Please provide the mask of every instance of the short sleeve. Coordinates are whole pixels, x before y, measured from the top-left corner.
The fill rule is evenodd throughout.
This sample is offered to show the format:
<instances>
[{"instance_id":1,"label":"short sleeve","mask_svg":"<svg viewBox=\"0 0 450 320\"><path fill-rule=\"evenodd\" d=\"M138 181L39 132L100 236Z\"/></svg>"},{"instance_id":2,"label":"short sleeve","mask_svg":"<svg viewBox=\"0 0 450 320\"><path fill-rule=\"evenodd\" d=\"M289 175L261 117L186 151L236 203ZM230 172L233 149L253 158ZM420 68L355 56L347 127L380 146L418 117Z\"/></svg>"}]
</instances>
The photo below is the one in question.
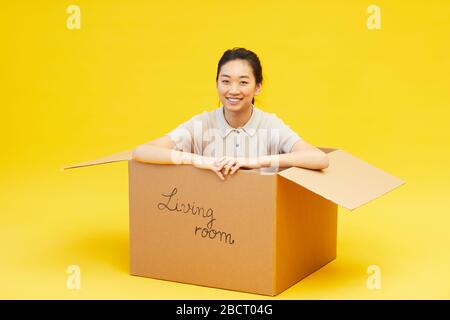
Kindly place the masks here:
<instances>
[{"instance_id":1,"label":"short sleeve","mask_svg":"<svg viewBox=\"0 0 450 320\"><path fill-rule=\"evenodd\" d=\"M174 141L175 145L175 150L192 153L194 149L194 135L197 130L198 133L198 128L196 131L196 127L200 126L200 131L202 126L202 122L201 118L202 114L191 117L188 121L181 124L171 131L165 134Z\"/></svg>"},{"instance_id":2,"label":"short sleeve","mask_svg":"<svg viewBox=\"0 0 450 320\"><path fill-rule=\"evenodd\" d=\"M275 129L275 133L277 133L273 135L275 141L272 142L276 145L279 154L286 153L290 152L295 143L303 139L294 131L279 118L275 115L273 115L271 130Z\"/></svg>"}]
</instances>

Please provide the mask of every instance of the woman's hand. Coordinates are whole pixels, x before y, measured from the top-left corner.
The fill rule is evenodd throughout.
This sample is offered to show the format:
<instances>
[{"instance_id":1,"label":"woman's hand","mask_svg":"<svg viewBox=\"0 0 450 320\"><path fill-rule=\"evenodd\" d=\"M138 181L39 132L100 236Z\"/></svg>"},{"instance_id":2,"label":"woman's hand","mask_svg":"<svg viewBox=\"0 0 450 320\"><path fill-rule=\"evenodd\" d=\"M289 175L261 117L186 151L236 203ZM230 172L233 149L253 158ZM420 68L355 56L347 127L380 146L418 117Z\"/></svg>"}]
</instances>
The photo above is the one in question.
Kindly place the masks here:
<instances>
[{"instance_id":1,"label":"woman's hand","mask_svg":"<svg viewBox=\"0 0 450 320\"><path fill-rule=\"evenodd\" d=\"M233 175L238 169L243 168L251 169L260 168L264 166L264 164L260 162L258 158L251 158L229 157L225 156L221 158L217 158L204 156L195 155L193 160L192 165L198 168L210 170L216 173L221 180L225 180L225 177L229 175Z\"/></svg>"},{"instance_id":2,"label":"woman's hand","mask_svg":"<svg viewBox=\"0 0 450 320\"><path fill-rule=\"evenodd\" d=\"M229 175L233 175L237 170L241 168L254 169L260 168L264 166L259 160L258 158L253 158L231 157L223 157L219 163L219 167L222 172L224 177Z\"/></svg>"},{"instance_id":3,"label":"woman's hand","mask_svg":"<svg viewBox=\"0 0 450 320\"><path fill-rule=\"evenodd\" d=\"M224 161L225 157L219 158L210 157L204 156L200 156L196 155L193 160L192 165L198 168L209 170L210 170L216 173L221 180L225 180L225 178L222 172L221 172L224 166L223 159Z\"/></svg>"}]
</instances>

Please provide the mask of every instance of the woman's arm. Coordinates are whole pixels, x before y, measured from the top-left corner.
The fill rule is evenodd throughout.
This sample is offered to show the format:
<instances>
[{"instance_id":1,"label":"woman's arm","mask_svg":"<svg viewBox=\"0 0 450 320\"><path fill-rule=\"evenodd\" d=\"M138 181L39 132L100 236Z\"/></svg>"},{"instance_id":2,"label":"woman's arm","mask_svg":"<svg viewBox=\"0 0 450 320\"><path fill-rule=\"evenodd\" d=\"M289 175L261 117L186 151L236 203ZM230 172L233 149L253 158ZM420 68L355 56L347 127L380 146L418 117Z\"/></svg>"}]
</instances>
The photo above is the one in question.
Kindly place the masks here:
<instances>
[{"instance_id":1,"label":"woman's arm","mask_svg":"<svg viewBox=\"0 0 450 320\"><path fill-rule=\"evenodd\" d=\"M310 169L326 169L329 165L328 156L324 152L302 140L296 142L292 148L290 153L264 156L255 158L228 158L223 159L221 164L224 168L223 172L225 176L232 175L240 168L248 168L250 169L268 167L276 168L283 167L300 167Z\"/></svg>"},{"instance_id":2,"label":"woman's arm","mask_svg":"<svg viewBox=\"0 0 450 320\"><path fill-rule=\"evenodd\" d=\"M201 156L194 154L186 152L182 152L175 149L175 143L169 136L164 136L159 138L138 146L133 150L132 155L133 159L141 162L159 164L193 164L195 160L200 160Z\"/></svg>"},{"instance_id":3,"label":"woman's arm","mask_svg":"<svg viewBox=\"0 0 450 320\"><path fill-rule=\"evenodd\" d=\"M184 164L182 160L185 158L189 156L183 152L178 151L174 149L174 145L173 147L167 146L162 146L154 141L138 146L132 151L132 156L134 160L141 162L147 163L162 164Z\"/></svg>"},{"instance_id":4,"label":"woman's arm","mask_svg":"<svg viewBox=\"0 0 450 320\"><path fill-rule=\"evenodd\" d=\"M265 156L261 157L259 161L262 167L269 167L275 164L279 167L300 167L310 169L324 169L329 166L329 162L327 154L322 151L314 146L302 140L295 143L290 153L275 155Z\"/></svg>"},{"instance_id":5,"label":"woman's arm","mask_svg":"<svg viewBox=\"0 0 450 320\"><path fill-rule=\"evenodd\" d=\"M183 152L176 150L174 141L169 136L164 136L139 146L132 151L132 158L137 161L146 163L161 164L188 164L203 169L213 170L223 181L224 177L221 171L225 165L221 163L220 159L213 158L187 152Z\"/></svg>"}]
</instances>

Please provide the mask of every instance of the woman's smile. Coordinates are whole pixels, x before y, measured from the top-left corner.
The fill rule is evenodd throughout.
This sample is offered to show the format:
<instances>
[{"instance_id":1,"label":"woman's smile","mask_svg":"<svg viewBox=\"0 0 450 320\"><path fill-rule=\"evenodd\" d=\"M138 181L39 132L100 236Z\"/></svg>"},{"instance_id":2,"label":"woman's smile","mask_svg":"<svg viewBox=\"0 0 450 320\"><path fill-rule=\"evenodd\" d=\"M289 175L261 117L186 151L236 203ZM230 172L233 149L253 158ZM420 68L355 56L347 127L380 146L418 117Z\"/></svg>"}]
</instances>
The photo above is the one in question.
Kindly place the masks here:
<instances>
[{"instance_id":1,"label":"woman's smile","mask_svg":"<svg viewBox=\"0 0 450 320\"><path fill-rule=\"evenodd\" d=\"M233 105L237 105L244 99L242 98L230 97L226 97L226 99L229 103L229 104Z\"/></svg>"}]
</instances>

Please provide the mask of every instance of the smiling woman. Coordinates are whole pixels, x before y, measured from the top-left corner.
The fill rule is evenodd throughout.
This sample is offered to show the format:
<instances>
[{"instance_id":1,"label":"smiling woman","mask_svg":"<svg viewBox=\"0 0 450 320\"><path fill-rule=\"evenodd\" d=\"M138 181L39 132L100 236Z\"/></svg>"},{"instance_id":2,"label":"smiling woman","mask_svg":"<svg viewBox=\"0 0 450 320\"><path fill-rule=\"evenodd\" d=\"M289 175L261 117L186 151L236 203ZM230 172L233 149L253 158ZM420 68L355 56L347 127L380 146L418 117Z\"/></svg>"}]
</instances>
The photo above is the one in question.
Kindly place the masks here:
<instances>
[{"instance_id":1,"label":"smiling woman","mask_svg":"<svg viewBox=\"0 0 450 320\"><path fill-rule=\"evenodd\" d=\"M236 118L236 112L232 112L241 109L250 109L244 107L253 105L255 96L259 94L262 88L262 83L263 79L262 72L262 67L259 58L253 52L243 49L236 49L234 50L228 50L222 57L219 62L216 78L217 87L219 98L223 105L228 107L225 111L226 118L229 124L236 127L241 125L245 118Z\"/></svg>"},{"instance_id":2,"label":"smiling woman","mask_svg":"<svg viewBox=\"0 0 450 320\"><path fill-rule=\"evenodd\" d=\"M133 157L136 161L164 164L189 164L200 168L214 171L222 180L232 175L240 168L246 168L251 169L269 167L289 167L294 166L312 169L324 169L328 167L328 159L325 153L305 141L285 123L275 115L263 111L254 105L254 97L261 92L263 79L261 63L257 55L252 51L242 48L236 48L225 51L219 61L216 76L216 86L219 99L222 105L217 109L194 116L162 137L136 147L133 151Z\"/></svg>"}]
</instances>

